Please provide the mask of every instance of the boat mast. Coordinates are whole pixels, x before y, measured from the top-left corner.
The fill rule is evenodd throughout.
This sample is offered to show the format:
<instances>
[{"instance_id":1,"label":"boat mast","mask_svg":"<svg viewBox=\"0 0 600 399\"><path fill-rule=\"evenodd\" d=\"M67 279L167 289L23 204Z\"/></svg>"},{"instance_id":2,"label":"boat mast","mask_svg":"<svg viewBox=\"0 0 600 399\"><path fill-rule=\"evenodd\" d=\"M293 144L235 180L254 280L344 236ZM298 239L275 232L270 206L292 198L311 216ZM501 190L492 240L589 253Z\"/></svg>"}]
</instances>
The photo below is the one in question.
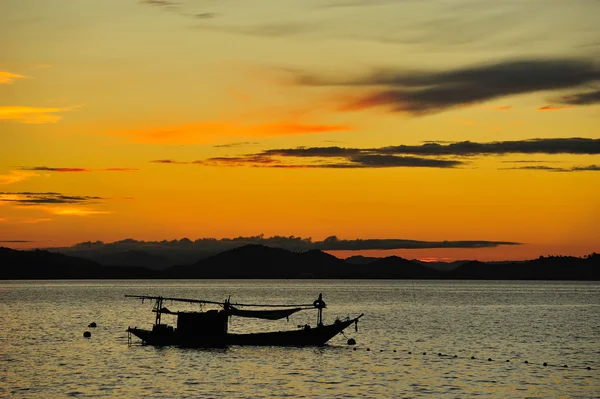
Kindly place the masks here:
<instances>
[{"instance_id":1,"label":"boat mast","mask_svg":"<svg viewBox=\"0 0 600 399\"><path fill-rule=\"evenodd\" d=\"M156 300L155 304L156 318L155 325L159 325L161 322L161 311L162 307L163 299L162 297L157 297Z\"/></svg>"}]
</instances>

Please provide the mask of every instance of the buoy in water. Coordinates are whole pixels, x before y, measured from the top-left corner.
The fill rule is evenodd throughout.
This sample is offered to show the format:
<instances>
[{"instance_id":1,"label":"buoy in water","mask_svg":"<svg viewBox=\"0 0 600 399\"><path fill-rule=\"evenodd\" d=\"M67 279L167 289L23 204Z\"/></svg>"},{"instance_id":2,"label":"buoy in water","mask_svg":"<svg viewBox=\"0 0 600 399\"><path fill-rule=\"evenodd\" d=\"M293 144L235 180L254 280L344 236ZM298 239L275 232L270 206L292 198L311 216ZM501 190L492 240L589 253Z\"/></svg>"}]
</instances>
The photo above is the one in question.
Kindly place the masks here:
<instances>
[{"instance_id":1,"label":"buoy in water","mask_svg":"<svg viewBox=\"0 0 600 399\"><path fill-rule=\"evenodd\" d=\"M91 323L87 326L91 328L96 328L97 326L98 325L94 322Z\"/></svg>"},{"instance_id":2,"label":"buoy in water","mask_svg":"<svg viewBox=\"0 0 600 399\"><path fill-rule=\"evenodd\" d=\"M393 352L395 353L396 351L394 348Z\"/></svg>"},{"instance_id":3,"label":"buoy in water","mask_svg":"<svg viewBox=\"0 0 600 399\"><path fill-rule=\"evenodd\" d=\"M456 358L459 356L455 355L452 357Z\"/></svg>"},{"instance_id":4,"label":"buoy in water","mask_svg":"<svg viewBox=\"0 0 600 399\"><path fill-rule=\"evenodd\" d=\"M475 360L476 358L473 356L471 356L471 360Z\"/></svg>"},{"instance_id":5,"label":"buoy in water","mask_svg":"<svg viewBox=\"0 0 600 399\"><path fill-rule=\"evenodd\" d=\"M423 355L426 355L426 352L423 352Z\"/></svg>"},{"instance_id":6,"label":"buoy in water","mask_svg":"<svg viewBox=\"0 0 600 399\"><path fill-rule=\"evenodd\" d=\"M568 364L567 366L566 364L562 367L567 368L568 368Z\"/></svg>"},{"instance_id":7,"label":"buoy in water","mask_svg":"<svg viewBox=\"0 0 600 399\"><path fill-rule=\"evenodd\" d=\"M89 331L85 331L83 334L83 337L88 338L92 337L91 336L91 333Z\"/></svg>"},{"instance_id":8,"label":"buoy in water","mask_svg":"<svg viewBox=\"0 0 600 399\"><path fill-rule=\"evenodd\" d=\"M530 363L526 360L525 359L524 364L528 364Z\"/></svg>"},{"instance_id":9,"label":"buoy in water","mask_svg":"<svg viewBox=\"0 0 600 399\"><path fill-rule=\"evenodd\" d=\"M585 368L588 370L591 370L591 367L589 366Z\"/></svg>"},{"instance_id":10,"label":"buoy in water","mask_svg":"<svg viewBox=\"0 0 600 399\"><path fill-rule=\"evenodd\" d=\"M355 339L351 338L349 340L348 338L347 344L350 345L355 345L356 343Z\"/></svg>"},{"instance_id":11,"label":"buoy in water","mask_svg":"<svg viewBox=\"0 0 600 399\"><path fill-rule=\"evenodd\" d=\"M370 348L365 349L368 351L371 351Z\"/></svg>"},{"instance_id":12,"label":"buoy in water","mask_svg":"<svg viewBox=\"0 0 600 399\"><path fill-rule=\"evenodd\" d=\"M488 358L488 361L492 361L492 358Z\"/></svg>"},{"instance_id":13,"label":"buoy in water","mask_svg":"<svg viewBox=\"0 0 600 399\"><path fill-rule=\"evenodd\" d=\"M442 356L442 353L438 353L438 356Z\"/></svg>"},{"instance_id":14,"label":"buoy in water","mask_svg":"<svg viewBox=\"0 0 600 399\"><path fill-rule=\"evenodd\" d=\"M355 347L352 349L355 351L358 349Z\"/></svg>"},{"instance_id":15,"label":"buoy in water","mask_svg":"<svg viewBox=\"0 0 600 399\"><path fill-rule=\"evenodd\" d=\"M508 360L507 358L506 362L510 362L509 358Z\"/></svg>"},{"instance_id":16,"label":"buoy in water","mask_svg":"<svg viewBox=\"0 0 600 399\"><path fill-rule=\"evenodd\" d=\"M545 362L543 364L544 367L548 366L548 364L549 363Z\"/></svg>"}]
</instances>

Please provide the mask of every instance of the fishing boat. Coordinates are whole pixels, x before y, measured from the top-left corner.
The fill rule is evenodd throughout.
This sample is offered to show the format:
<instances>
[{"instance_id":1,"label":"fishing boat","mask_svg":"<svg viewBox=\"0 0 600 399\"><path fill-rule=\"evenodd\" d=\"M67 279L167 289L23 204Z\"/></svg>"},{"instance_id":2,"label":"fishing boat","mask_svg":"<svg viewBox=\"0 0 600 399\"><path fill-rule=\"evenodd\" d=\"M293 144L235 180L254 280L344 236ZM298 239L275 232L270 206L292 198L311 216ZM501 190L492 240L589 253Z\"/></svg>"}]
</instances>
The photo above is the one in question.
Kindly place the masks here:
<instances>
[{"instance_id":1,"label":"fishing boat","mask_svg":"<svg viewBox=\"0 0 600 399\"><path fill-rule=\"evenodd\" d=\"M131 343L131 335L138 337L145 344L161 346L172 345L184 347L224 347L232 345L279 346L321 346L353 324L357 327L358 321L364 314L351 318L337 319L331 324L327 325L323 324L323 311L326 305L321 295L311 304L289 305L231 303L230 299L222 302L193 299L164 297L160 296L126 295L126 297L155 301L152 311L156 314L155 322L151 330L135 327L128 327L127 331ZM310 309L317 309L317 321L316 326L302 325L293 330L265 332L243 333L230 333L228 329L229 319L233 317L242 317L269 320L278 320L286 318L297 312ZM200 311L172 311L164 306L167 301L206 305L218 305L219 309ZM176 327L162 323L161 317L165 314L177 316Z\"/></svg>"}]
</instances>

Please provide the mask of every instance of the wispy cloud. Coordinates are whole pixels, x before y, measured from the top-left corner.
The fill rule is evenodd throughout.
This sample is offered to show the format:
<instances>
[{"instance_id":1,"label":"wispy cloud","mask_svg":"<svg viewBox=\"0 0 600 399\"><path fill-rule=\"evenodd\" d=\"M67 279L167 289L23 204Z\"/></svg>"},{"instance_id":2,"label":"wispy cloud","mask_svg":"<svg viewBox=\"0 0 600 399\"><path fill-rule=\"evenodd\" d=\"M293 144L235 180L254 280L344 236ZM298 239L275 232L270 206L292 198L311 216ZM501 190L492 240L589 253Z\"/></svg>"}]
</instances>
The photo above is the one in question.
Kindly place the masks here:
<instances>
[{"instance_id":1,"label":"wispy cloud","mask_svg":"<svg viewBox=\"0 0 600 399\"><path fill-rule=\"evenodd\" d=\"M170 159L161 159L159 160L154 160L150 161L151 163L164 164L191 164L194 162L178 161Z\"/></svg>"},{"instance_id":2,"label":"wispy cloud","mask_svg":"<svg viewBox=\"0 0 600 399\"><path fill-rule=\"evenodd\" d=\"M22 79L27 77L22 75L12 73L5 71L0 71L0 84L9 84L13 83L16 79Z\"/></svg>"},{"instance_id":3,"label":"wispy cloud","mask_svg":"<svg viewBox=\"0 0 600 399\"><path fill-rule=\"evenodd\" d=\"M117 172L132 172L139 171L139 169L137 168L116 167L115 167L111 168L98 169L98 171Z\"/></svg>"},{"instance_id":4,"label":"wispy cloud","mask_svg":"<svg viewBox=\"0 0 600 399\"><path fill-rule=\"evenodd\" d=\"M0 185L6 185L15 183L26 180L31 177L38 176L38 174L32 172L19 170L12 170L7 173L9 174L0 175Z\"/></svg>"},{"instance_id":5,"label":"wispy cloud","mask_svg":"<svg viewBox=\"0 0 600 399\"><path fill-rule=\"evenodd\" d=\"M504 160L506 161L501 161L501 163L513 163L517 164L530 163L559 163L560 161L537 160Z\"/></svg>"},{"instance_id":6,"label":"wispy cloud","mask_svg":"<svg viewBox=\"0 0 600 399\"><path fill-rule=\"evenodd\" d=\"M29 124L38 124L55 123L61 120L62 116L58 114L71 111L79 106L64 107L62 108L38 107L16 106L0 106L0 120L7 120Z\"/></svg>"},{"instance_id":7,"label":"wispy cloud","mask_svg":"<svg viewBox=\"0 0 600 399\"><path fill-rule=\"evenodd\" d=\"M220 15L217 13L209 12L205 12L203 13L199 13L192 16L196 19L210 19L218 17Z\"/></svg>"},{"instance_id":8,"label":"wispy cloud","mask_svg":"<svg viewBox=\"0 0 600 399\"><path fill-rule=\"evenodd\" d=\"M212 146L215 148L227 148L242 147L247 146L258 145L261 143L257 142L233 142L235 143L231 143L216 145Z\"/></svg>"},{"instance_id":9,"label":"wispy cloud","mask_svg":"<svg viewBox=\"0 0 600 399\"><path fill-rule=\"evenodd\" d=\"M183 17L193 18L199 20L206 20L215 18L219 16L220 14L212 12L193 12L187 11L181 2L174 1L168 0L140 0L140 4L147 5L157 7L169 12L177 14Z\"/></svg>"},{"instance_id":10,"label":"wispy cloud","mask_svg":"<svg viewBox=\"0 0 600 399\"><path fill-rule=\"evenodd\" d=\"M160 7L175 7L179 5L179 3L177 2L172 1L168 0L140 0L141 3Z\"/></svg>"},{"instance_id":11,"label":"wispy cloud","mask_svg":"<svg viewBox=\"0 0 600 399\"><path fill-rule=\"evenodd\" d=\"M24 167L20 170L33 171L55 172L62 173L72 173L87 172L91 172L91 169L82 168L64 167L53 167L40 166L36 167Z\"/></svg>"},{"instance_id":12,"label":"wispy cloud","mask_svg":"<svg viewBox=\"0 0 600 399\"><path fill-rule=\"evenodd\" d=\"M314 86L338 86L350 90L357 90L356 94L349 93L349 98L340 109L345 110L358 110L379 107L384 107L392 112L403 112L415 115L440 112L454 107L478 104L491 100L515 95L554 90L572 89L600 81L600 68L593 62L583 59L523 59L464 67L446 71L413 71L398 69L379 69L365 75L356 77L335 77L319 76L302 73L295 73L295 80L299 85ZM598 93L591 92L563 98L563 101L575 104L589 104L597 102Z\"/></svg>"},{"instance_id":13,"label":"wispy cloud","mask_svg":"<svg viewBox=\"0 0 600 399\"><path fill-rule=\"evenodd\" d=\"M111 200L124 200L132 198L109 198L96 196L76 195L69 195L56 192L0 192L0 204L9 204L16 208L41 211L58 216L88 216L113 213L110 211L95 209L89 206L102 203ZM22 223L37 223L52 220L47 218L23 219Z\"/></svg>"},{"instance_id":14,"label":"wispy cloud","mask_svg":"<svg viewBox=\"0 0 600 399\"><path fill-rule=\"evenodd\" d=\"M128 172L139 171L135 168L119 168L121 167L112 168L94 169L75 167L56 167L38 166L33 167L21 167L20 170L27 171L40 171L45 172L68 173L79 173L104 171L111 172Z\"/></svg>"},{"instance_id":15,"label":"wispy cloud","mask_svg":"<svg viewBox=\"0 0 600 399\"><path fill-rule=\"evenodd\" d=\"M559 111L567 109L572 108L572 106L562 106L550 105L546 105L548 106L543 106L536 109L539 111Z\"/></svg>"}]
</instances>

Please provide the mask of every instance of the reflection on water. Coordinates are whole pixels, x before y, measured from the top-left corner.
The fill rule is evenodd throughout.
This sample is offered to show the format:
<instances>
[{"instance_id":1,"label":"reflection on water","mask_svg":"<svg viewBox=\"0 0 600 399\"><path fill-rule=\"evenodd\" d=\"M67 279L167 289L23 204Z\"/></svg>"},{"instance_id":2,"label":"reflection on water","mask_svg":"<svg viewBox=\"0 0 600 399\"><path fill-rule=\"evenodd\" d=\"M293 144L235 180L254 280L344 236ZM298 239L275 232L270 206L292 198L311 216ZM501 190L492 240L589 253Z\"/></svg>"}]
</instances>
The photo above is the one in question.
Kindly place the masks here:
<instances>
[{"instance_id":1,"label":"reflection on water","mask_svg":"<svg viewBox=\"0 0 600 399\"><path fill-rule=\"evenodd\" d=\"M0 397L37 398L60 397L190 397L427 397L456 398L554 397L583 398L598 397L600 390L598 374L600 347L600 283L407 281L171 281L100 281L0 282ZM150 326L153 320L150 303L124 298L125 293L222 300L231 295L232 301L283 303L311 303L322 291L329 308L325 311L326 322L331 322L335 317L365 313L357 333L350 327L345 334L358 340L357 351L345 345L347 338L340 335L323 348L232 347L226 349L188 349L127 346L127 326ZM232 332L293 329L298 325L315 324L316 310L292 315L289 322L234 319L230 327ZM86 329L92 332L91 340L81 336ZM98 329L86 328L91 321L98 322Z\"/></svg>"}]
</instances>

